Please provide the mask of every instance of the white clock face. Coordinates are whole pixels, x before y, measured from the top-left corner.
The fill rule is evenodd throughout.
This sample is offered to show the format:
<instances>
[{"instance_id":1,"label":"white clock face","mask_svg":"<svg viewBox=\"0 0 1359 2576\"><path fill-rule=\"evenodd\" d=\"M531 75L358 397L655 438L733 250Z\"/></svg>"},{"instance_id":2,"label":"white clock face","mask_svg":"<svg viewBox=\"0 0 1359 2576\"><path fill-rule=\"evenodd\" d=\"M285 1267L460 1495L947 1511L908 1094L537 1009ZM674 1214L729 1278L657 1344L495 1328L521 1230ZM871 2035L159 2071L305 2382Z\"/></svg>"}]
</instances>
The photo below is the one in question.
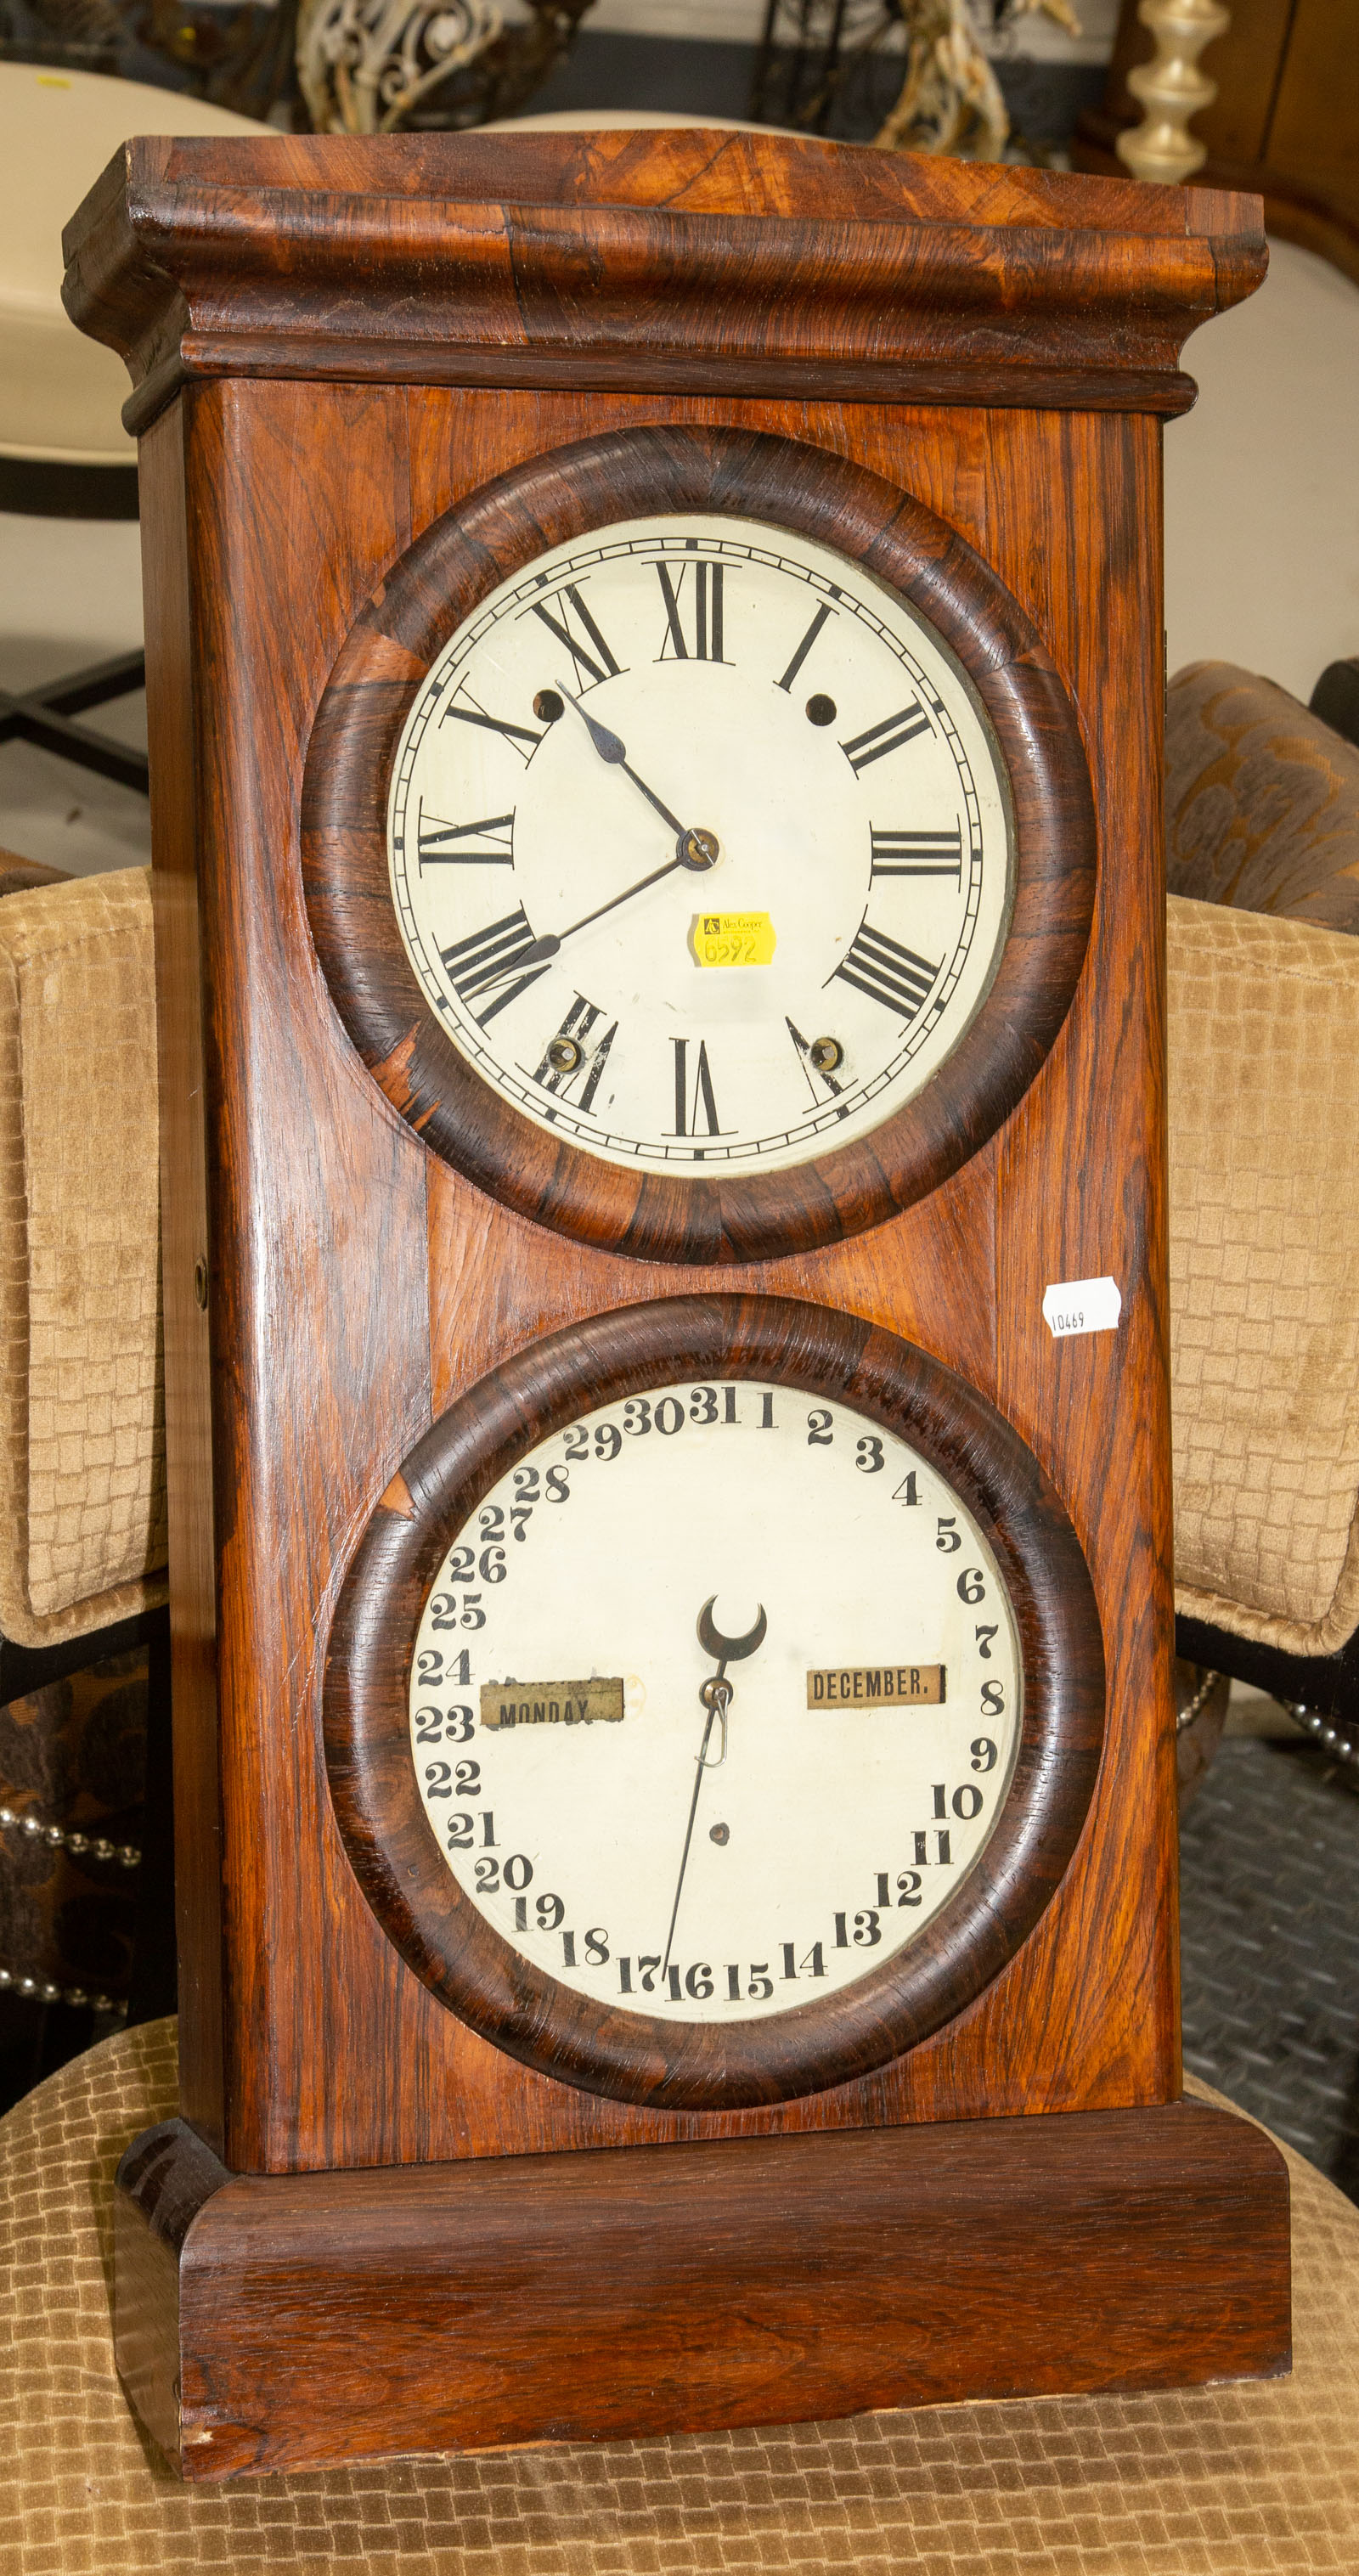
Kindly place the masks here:
<instances>
[{"instance_id":1,"label":"white clock face","mask_svg":"<svg viewBox=\"0 0 1359 2576\"><path fill-rule=\"evenodd\" d=\"M968 678L938 636L871 575L821 544L747 519L697 516L624 521L555 549L493 592L443 649L410 711L395 760L388 821L391 886L403 942L429 1003L453 1043L497 1093L539 1126L610 1162L694 1174L788 1169L871 1131L920 1090L958 1042L985 997L1003 948L1011 911L1011 820L1001 756Z\"/></svg>"},{"instance_id":2,"label":"white clock face","mask_svg":"<svg viewBox=\"0 0 1359 2576\"><path fill-rule=\"evenodd\" d=\"M903 1951L959 1885L994 1831L1011 1779L1022 1714L1022 1675L1012 1606L991 1549L956 1492L909 1444L856 1412L779 1385L741 1381L665 1386L582 1415L503 1476L448 1550L424 1610L410 1676L410 1742L424 1808L449 1869L491 1926L536 1969L601 2003L678 2022L741 2022L816 2003Z\"/></svg>"}]
</instances>

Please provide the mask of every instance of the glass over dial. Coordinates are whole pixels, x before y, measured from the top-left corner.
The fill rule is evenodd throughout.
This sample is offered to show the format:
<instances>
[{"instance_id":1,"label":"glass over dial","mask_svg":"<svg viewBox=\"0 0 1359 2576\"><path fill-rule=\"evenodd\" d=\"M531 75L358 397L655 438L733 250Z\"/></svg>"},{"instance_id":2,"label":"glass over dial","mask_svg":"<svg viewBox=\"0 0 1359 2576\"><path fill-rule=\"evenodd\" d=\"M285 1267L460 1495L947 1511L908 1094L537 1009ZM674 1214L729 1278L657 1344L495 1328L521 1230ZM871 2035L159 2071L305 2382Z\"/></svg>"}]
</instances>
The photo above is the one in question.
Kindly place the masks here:
<instances>
[{"instance_id":1,"label":"glass over dial","mask_svg":"<svg viewBox=\"0 0 1359 2576\"><path fill-rule=\"evenodd\" d=\"M816 2003L904 1950L954 1891L985 1848L1009 1789L1022 1714L1022 1678L1013 1608L990 1545L958 1494L908 1442L850 1409L774 1384L741 1381L663 1386L587 1413L540 1444L496 1484L447 1552L423 1611L410 1674L410 1742L422 1799L441 1852L468 1899L534 1968L598 2002L674 2021L742 2021Z\"/></svg>"},{"instance_id":2,"label":"glass over dial","mask_svg":"<svg viewBox=\"0 0 1359 2576\"><path fill-rule=\"evenodd\" d=\"M824 545L751 520L702 516L622 521L555 549L491 594L445 646L413 704L398 747L389 802L389 856L396 917L415 973L446 1034L494 1091L539 1125L610 1161L691 1173L788 1169L871 1131L923 1087L968 1027L993 978L1010 921L1012 836L1007 781L993 733L961 665L936 632L872 575Z\"/></svg>"}]
</instances>

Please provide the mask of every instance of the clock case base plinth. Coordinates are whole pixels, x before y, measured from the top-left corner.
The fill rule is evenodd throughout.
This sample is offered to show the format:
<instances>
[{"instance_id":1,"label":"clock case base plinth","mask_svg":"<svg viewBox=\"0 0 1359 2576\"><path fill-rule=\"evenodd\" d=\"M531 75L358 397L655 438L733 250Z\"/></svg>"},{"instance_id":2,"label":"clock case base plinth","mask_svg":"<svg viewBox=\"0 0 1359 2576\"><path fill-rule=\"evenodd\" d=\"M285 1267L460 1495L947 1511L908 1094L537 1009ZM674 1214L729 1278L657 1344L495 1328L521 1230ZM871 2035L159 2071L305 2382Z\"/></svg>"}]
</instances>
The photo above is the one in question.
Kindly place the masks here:
<instances>
[{"instance_id":1,"label":"clock case base plinth","mask_svg":"<svg viewBox=\"0 0 1359 2576\"><path fill-rule=\"evenodd\" d=\"M1158 2388L1285 2373L1290 2365L1289 2189L1283 2159L1261 2130L1223 2111L1185 2101L1164 2107L292 2176L232 2176L181 2120L147 2131L123 2156L115 2199L115 2323L118 2366L137 2415L186 2480L306 2468L400 2453L624 2440L985 2398Z\"/></svg>"}]
</instances>

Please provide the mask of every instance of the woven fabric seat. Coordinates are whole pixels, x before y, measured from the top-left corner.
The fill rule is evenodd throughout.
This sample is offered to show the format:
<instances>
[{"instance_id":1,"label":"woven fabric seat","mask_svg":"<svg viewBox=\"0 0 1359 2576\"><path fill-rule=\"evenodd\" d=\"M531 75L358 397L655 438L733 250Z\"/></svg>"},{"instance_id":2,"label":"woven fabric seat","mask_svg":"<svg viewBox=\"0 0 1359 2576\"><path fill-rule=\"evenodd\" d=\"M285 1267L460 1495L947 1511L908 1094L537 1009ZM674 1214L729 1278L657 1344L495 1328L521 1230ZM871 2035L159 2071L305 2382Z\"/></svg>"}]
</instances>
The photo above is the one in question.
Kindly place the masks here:
<instances>
[{"instance_id":1,"label":"woven fabric seat","mask_svg":"<svg viewBox=\"0 0 1359 2576\"><path fill-rule=\"evenodd\" d=\"M97 1632L165 1600L166 1526L159 1281L155 1002L148 870L128 870L9 895L0 906L0 1520L8 1539L0 1555L0 1632L20 1646L38 1649Z\"/></svg>"},{"instance_id":2,"label":"woven fabric seat","mask_svg":"<svg viewBox=\"0 0 1359 2576\"><path fill-rule=\"evenodd\" d=\"M1343 1647L1359 1623L1359 941L1343 932L1212 903L1172 898L1169 906L1171 1317L1177 1610L1229 1633L1297 1655L1326 1656Z\"/></svg>"},{"instance_id":3,"label":"woven fabric seat","mask_svg":"<svg viewBox=\"0 0 1359 2576\"><path fill-rule=\"evenodd\" d=\"M1293 2190L1295 2367L1291 2378L1165 2394L971 2404L829 2424L621 2445L412 2460L186 2489L173 2480L139 2438L113 2373L108 2288L109 2202L117 2157L132 2135L177 2107L173 2022L124 2032L64 2068L0 2123L0 2576L180 2576L193 2567L239 2576L355 2565L375 2576L746 2576L768 2569L912 2571L921 2576L1350 2576L1359 2564L1359 2211L1287 2148Z\"/></svg>"}]
</instances>

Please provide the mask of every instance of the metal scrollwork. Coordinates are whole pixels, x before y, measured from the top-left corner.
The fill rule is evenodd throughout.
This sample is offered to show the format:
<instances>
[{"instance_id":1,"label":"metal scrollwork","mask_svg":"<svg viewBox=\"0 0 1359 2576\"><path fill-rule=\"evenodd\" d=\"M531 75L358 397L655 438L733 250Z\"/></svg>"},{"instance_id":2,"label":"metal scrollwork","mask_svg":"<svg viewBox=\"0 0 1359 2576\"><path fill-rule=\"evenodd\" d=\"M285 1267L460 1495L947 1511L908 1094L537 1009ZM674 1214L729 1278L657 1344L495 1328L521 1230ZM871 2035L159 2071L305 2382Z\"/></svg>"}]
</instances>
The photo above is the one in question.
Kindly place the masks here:
<instances>
[{"instance_id":1,"label":"metal scrollwork","mask_svg":"<svg viewBox=\"0 0 1359 2576\"><path fill-rule=\"evenodd\" d=\"M297 27L297 77L312 125L317 131L376 134L414 122L463 127L512 112L566 50L591 0L536 0L529 21L507 28L499 0L302 0Z\"/></svg>"}]
</instances>

